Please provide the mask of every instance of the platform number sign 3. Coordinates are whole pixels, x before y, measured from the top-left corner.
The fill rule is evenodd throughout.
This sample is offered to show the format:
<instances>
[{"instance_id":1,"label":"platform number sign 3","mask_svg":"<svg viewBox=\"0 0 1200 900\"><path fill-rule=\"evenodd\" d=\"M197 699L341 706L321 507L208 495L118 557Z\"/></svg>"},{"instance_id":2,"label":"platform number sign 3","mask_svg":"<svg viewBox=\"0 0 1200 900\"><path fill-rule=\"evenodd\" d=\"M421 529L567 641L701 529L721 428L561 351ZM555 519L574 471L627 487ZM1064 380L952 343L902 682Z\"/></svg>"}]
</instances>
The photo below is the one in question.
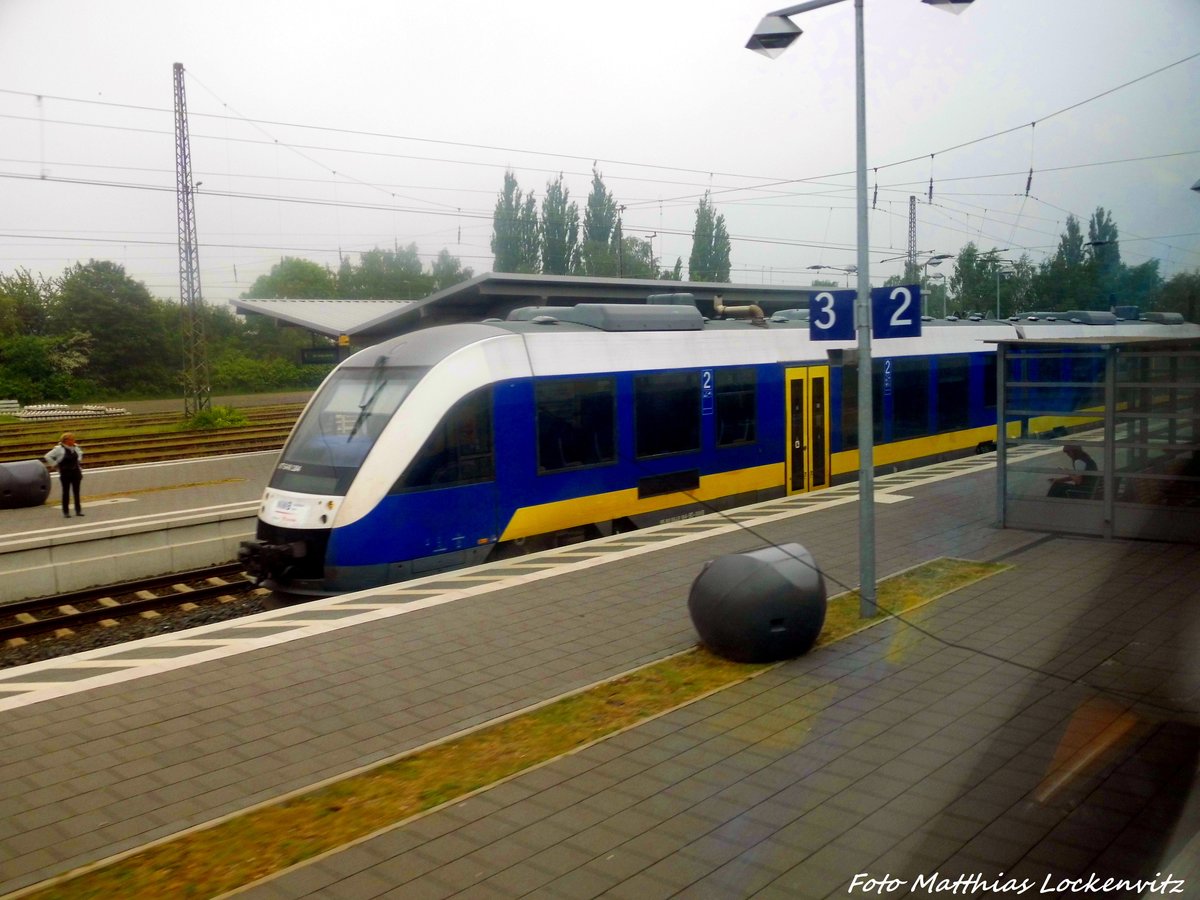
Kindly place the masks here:
<instances>
[{"instance_id":1,"label":"platform number sign 3","mask_svg":"<svg viewBox=\"0 0 1200 900\"><path fill-rule=\"evenodd\" d=\"M813 296L809 303L809 338L814 341L828 341L851 340L855 339L854 316L854 307L856 292L851 290L823 291Z\"/></svg>"},{"instance_id":2,"label":"platform number sign 3","mask_svg":"<svg viewBox=\"0 0 1200 900\"><path fill-rule=\"evenodd\" d=\"M921 299L919 285L909 285L877 288L871 290L872 326L873 336L880 339L911 337L919 337L921 333Z\"/></svg>"}]
</instances>

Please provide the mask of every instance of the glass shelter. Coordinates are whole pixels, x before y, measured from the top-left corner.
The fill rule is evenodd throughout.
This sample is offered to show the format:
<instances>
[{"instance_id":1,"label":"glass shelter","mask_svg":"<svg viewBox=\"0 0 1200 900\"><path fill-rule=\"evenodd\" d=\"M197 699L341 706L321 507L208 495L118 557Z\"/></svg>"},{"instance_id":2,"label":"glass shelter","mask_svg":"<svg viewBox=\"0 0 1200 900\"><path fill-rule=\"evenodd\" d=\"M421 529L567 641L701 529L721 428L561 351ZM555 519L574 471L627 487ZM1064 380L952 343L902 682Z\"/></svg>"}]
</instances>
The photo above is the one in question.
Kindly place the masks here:
<instances>
[{"instance_id":1,"label":"glass shelter","mask_svg":"<svg viewBox=\"0 0 1200 900\"><path fill-rule=\"evenodd\" d=\"M1200 543L1200 339L1078 338L1059 340L1017 340L997 342L998 420L1007 424L998 434L997 505L1000 526L1114 538L1135 538Z\"/></svg>"}]
</instances>

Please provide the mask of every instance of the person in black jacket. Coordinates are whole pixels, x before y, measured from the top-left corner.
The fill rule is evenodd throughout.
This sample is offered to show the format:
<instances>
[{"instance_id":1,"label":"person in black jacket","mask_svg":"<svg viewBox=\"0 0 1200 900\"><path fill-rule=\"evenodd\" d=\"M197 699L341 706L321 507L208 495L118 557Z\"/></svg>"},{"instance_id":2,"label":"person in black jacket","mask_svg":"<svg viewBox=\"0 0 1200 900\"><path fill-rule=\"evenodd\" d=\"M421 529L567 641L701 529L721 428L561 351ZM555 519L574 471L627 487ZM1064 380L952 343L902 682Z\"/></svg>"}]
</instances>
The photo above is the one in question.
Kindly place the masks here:
<instances>
[{"instance_id":1,"label":"person in black jacket","mask_svg":"<svg viewBox=\"0 0 1200 900\"><path fill-rule=\"evenodd\" d=\"M62 508L64 517L70 517L69 506L70 495L73 491L76 516L83 516L80 497L80 489L82 478L82 468L83 448L77 445L73 433L63 433L59 443L43 457L43 461L52 467L58 467L62 489Z\"/></svg>"},{"instance_id":2,"label":"person in black jacket","mask_svg":"<svg viewBox=\"0 0 1200 900\"><path fill-rule=\"evenodd\" d=\"M1063 451L1071 461L1071 474L1051 479L1051 485L1047 496L1054 497L1080 498L1089 499L1094 497L1099 487L1100 477L1092 473L1098 471L1098 466L1091 456L1086 453L1080 445L1069 444L1062 447Z\"/></svg>"}]
</instances>

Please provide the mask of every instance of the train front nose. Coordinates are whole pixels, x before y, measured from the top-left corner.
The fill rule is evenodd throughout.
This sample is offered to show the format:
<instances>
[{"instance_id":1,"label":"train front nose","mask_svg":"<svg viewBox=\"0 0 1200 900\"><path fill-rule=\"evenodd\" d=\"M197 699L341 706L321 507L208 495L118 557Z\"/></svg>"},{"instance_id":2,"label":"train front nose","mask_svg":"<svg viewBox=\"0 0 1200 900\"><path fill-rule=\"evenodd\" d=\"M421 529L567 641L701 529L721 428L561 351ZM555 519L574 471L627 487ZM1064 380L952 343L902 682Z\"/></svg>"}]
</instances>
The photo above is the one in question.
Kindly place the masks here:
<instances>
[{"instance_id":1,"label":"train front nose","mask_svg":"<svg viewBox=\"0 0 1200 900\"><path fill-rule=\"evenodd\" d=\"M298 593L327 593L326 578L326 555L330 534L329 528L292 528L272 524L259 518L254 540L242 541L239 546L238 559L248 573L260 584L265 583L269 588Z\"/></svg>"}]
</instances>

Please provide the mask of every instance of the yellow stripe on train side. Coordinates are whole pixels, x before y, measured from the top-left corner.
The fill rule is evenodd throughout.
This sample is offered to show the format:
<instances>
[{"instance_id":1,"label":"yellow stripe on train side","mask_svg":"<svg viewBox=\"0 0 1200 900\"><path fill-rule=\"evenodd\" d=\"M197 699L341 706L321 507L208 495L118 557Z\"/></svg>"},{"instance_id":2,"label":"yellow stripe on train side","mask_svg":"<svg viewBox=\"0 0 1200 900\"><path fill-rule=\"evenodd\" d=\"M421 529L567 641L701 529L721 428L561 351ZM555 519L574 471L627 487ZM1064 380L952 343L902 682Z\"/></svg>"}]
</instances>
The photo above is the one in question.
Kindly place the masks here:
<instances>
[{"instance_id":1,"label":"yellow stripe on train side","mask_svg":"<svg viewBox=\"0 0 1200 900\"><path fill-rule=\"evenodd\" d=\"M784 477L782 462L701 477L698 490L639 499L635 488L520 508L514 514L499 540L510 540L684 505L698 501L708 501L736 494L782 486Z\"/></svg>"}]
</instances>

